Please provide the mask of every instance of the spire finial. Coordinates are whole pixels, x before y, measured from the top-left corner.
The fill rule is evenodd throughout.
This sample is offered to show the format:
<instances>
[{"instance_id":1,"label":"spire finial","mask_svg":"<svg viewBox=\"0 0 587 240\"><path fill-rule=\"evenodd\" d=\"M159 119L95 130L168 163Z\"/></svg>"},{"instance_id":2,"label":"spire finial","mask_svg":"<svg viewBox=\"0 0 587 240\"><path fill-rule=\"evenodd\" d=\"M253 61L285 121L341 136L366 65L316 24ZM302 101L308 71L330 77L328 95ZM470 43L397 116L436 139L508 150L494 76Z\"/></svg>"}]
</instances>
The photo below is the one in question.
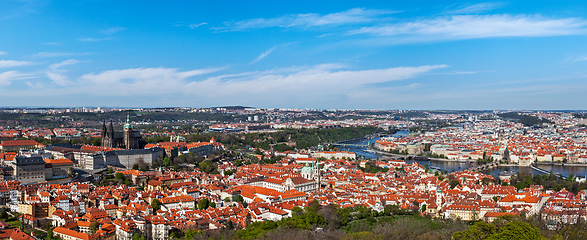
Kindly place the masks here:
<instances>
[{"instance_id":1,"label":"spire finial","mask_svg":"<svg viewBox=\"0 0 587 240\"><path fill-rule=\"evenodd\" d=\"M125 122L124 127L125 129L129 129L133 127L132 126L131 123L130 125L129 114L127 114L126 124Z\"/></svg>"}]
</instances>

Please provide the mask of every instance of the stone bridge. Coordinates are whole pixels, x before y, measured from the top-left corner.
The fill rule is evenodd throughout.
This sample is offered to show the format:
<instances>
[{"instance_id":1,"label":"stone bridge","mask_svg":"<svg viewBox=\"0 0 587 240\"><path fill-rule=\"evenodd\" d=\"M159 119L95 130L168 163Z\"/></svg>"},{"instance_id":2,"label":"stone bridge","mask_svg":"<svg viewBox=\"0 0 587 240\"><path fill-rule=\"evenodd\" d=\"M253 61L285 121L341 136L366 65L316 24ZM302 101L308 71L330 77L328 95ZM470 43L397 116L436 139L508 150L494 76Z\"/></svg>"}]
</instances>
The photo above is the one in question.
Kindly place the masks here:
<instances>
[{"instance_id":1,"label":"stone bridge","mask_svg":"<svg viewBox=\"0 0 587 240\"><path fill-rule=\"evenodd\" d=\"M498 162L491 162L486 164L475 166L464 170L466 170L478 172L486 171L487 170L491 170L495 168L499 167L500 163Z\"/></svg>"}]
</instances>

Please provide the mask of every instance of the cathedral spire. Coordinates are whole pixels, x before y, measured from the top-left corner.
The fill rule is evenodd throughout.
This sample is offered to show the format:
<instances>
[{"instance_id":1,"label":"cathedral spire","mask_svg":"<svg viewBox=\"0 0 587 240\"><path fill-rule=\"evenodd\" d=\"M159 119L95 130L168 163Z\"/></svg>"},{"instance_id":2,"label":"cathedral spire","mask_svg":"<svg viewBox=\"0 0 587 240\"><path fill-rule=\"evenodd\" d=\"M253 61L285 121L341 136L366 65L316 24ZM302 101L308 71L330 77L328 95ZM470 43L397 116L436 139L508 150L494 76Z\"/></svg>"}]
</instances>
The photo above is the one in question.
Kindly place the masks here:
<instances>
[{"instance_id":1,"label":"cathedral spire","mask_svg":"<svg viewBox=\"0 0 587 240\"><path fill-rule=\"evenodd\" d=\"M106 135L107 133L106 123L106 119L103 120L102 134L101 135L103 139Z\"/></svg>"},{"instance_id":2,"label":"cathedral spire","mask_svg":"<svg viewBox=\"0 0 587 240\"><path fill-rule=\"evenodd\" d=\"M112 118L110 121L110 128L108 132L109 137L110 137L112 140L114 136L114 132Z\"/></svg>"},{"instance_id":3,"label":"cathedral spire","mask_svg":"<svg viewBox=\"0 0 587 240\"><path fill-rule=\"evenodd\" d=\"M132 128L132 124L131 126L129 119L129 114L127 114L127 118L125 123L124 125L124 129L128 129Z\"/></svg>"}]
</instances>

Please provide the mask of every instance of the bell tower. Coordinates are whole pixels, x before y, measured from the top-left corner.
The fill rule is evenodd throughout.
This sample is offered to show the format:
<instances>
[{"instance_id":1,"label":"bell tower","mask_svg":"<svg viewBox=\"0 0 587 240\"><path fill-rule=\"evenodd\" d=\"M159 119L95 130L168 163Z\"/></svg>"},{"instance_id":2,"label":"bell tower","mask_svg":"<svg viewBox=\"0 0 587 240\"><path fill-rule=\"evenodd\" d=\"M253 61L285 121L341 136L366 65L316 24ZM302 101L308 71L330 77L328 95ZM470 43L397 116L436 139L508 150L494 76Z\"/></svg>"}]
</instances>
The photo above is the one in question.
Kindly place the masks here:
<instances>
[{"instance_id":1,"label":"bell tower","mask_svg":"<svg viewBox=\"0 0 587 240\"><path fill-rule=\"evenodd\" d=\"M316 191L318 191L320 189L321 185L321 173L319 161L318 159L315 160L316 164L314 166L314 160L313 163L313 174L314 182L315 180L317 186L316 187Z\"/></svg>"},{"instance_id":2,"label":"bell tower","mask_svg":"<svg viewBox=\"0 0 587 240\"><path fill-rule=\"evenodd\" d=\"M134 143L133 132L133 127L130 123L129 119L129 115L127 113L127 118L125 123L124 125L123 134L123 138L124 144L126 149L132 149L136 148Z\"/></svg>"}]
</instances>

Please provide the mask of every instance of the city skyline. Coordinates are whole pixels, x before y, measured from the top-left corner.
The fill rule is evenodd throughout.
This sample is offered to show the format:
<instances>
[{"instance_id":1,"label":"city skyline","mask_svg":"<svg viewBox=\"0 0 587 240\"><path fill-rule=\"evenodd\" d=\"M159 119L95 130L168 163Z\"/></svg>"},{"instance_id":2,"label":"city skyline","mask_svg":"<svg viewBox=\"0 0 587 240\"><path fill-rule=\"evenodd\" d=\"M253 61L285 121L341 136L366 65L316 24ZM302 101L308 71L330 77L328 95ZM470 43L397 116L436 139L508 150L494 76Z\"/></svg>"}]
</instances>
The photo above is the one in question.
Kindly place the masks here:
<instances>
[{"instance_id":1,"label":"city skyline","mask_svg":"<svg viewBox=\"0 0 587 240\"><path fill-rule=\"evenodd\" d=\"M245 106L269 108L364 109L586 109L582 103L587 99L582 93L587 89L586 3L577 1L560 3L540 2L410 2L289 2L147 2L142 5L131 2L98 1L94 2L11 1L0 3L0 29L5 37L0 39L0 107L74 107L91 106L114 107L182 107Z\"/></svg>"}]
</instances>

